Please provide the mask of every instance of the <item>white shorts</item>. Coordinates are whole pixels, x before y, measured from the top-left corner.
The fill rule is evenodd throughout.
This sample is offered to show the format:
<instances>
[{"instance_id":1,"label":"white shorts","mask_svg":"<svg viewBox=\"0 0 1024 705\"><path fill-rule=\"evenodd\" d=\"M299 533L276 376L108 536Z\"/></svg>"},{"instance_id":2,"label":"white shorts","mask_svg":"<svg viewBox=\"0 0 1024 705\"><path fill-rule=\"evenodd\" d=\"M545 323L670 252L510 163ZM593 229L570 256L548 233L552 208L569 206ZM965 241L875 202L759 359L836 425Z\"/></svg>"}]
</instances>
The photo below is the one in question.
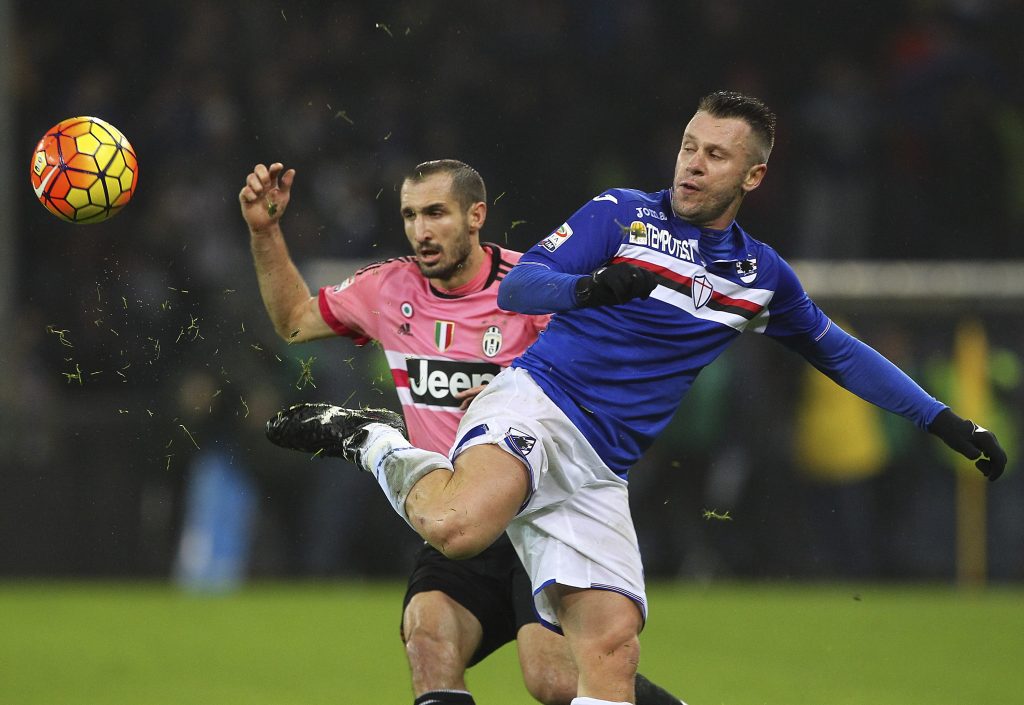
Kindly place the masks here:
<instances>
[{"instance_id":1,"label":"white shorts","mask_svg":"<svg viewBox=\"0 0 1024 705\"><path fill-rule=\"evenodd\" d=\"M461 422L451 454L452 460L469 447L492 443L524 462L531 477L531 493L507 532L531 580L537 613L543 624L561 632L555 610L545 588L552 584L616 591L634 600L646 620L647 607L641 559L629 506L627 482L611 471L565 414L546 395L525 370L510 368L503 370L472 403Z\"/></svg>"}]
</instances>

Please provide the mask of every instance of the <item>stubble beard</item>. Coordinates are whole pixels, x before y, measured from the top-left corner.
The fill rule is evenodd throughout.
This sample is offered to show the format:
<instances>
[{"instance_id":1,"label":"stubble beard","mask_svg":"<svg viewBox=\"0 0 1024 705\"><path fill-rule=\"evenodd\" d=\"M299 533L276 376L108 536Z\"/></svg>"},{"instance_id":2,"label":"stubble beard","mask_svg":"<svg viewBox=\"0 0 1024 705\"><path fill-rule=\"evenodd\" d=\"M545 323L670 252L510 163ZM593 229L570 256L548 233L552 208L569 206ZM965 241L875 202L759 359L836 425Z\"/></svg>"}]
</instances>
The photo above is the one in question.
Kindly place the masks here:
<instances>
[{"instance_id":1,"label":"stubble beard","mask_svg":"<svg viewBox=\"0 0 1024 705\"><path fill-rule=\"evenodd\" d=\"M443 281L449 280L458 274L463 268L471 253L471 246L467 238L456 245L454 250L450 253L446 250L441 250L442 257L436 264L426 265L419 261L417 263L422 275L429 279L437 279Z\"/></svg>"},{"instance_id":2,"label":"stubble beard","mask_svg":"<svg viewBox=\"0 0 1024 705\"><path fill-rule=\"evenodd\" d=\"M735 193L728 195L714 195L700 204L694 204L689 213L686 212L680 203L681 199L677 198L675 189L673 189L671 203L675 215L694 226L703 227L717 220L738 200L742 199L742 190L738 189Z\"/></svg>"}]
</instances>

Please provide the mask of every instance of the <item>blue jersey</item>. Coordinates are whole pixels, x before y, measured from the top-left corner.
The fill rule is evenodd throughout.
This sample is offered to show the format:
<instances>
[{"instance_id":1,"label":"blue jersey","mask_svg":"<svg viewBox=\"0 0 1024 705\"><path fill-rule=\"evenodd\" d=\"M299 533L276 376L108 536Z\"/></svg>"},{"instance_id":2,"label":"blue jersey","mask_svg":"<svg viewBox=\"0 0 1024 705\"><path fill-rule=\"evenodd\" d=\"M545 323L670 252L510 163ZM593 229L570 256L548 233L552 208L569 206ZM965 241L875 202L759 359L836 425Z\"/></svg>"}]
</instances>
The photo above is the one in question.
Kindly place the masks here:
<instances>
[{"instance_id":1,"label":"blue jersey","mask_svg":"<svg viewBox=\"0 0 1024 705\"><path fill-rule=\"evenodd\" d=\"M748 331L773 337L798 352L841 385L868 400L926 427L943 406L886 359L836 326L804 292L794 271L771 247L749 236L735 222L726 233L703 231L673 215L669 190L653 193L614 188L594 198L549 236L528 251L500 285L499 306L524 313L556 312L547 329L513 365L527 369L538 384L580 430L611 469L624 476L669 421L700 370L715 360L740 333ZM614 306L575 308L574 290L577 279L605 265L623 262L654 271L658 285L649 298Z\"/></svg>"}]
</instances>

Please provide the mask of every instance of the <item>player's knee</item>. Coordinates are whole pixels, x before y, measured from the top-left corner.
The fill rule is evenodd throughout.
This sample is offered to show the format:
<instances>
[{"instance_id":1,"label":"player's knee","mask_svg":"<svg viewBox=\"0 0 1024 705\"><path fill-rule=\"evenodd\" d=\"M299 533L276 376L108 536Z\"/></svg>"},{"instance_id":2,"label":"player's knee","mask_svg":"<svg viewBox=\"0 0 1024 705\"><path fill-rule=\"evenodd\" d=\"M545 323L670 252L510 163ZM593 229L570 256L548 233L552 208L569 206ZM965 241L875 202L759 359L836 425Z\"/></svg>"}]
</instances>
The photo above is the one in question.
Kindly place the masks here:
<instances>
[{"instance_id":1,"label":"player's knee","mask_svg":"<svg viewBox=\"0 0 1024 705\"><path fill-rule=\"evenodd\" d=\"M470 558L480 553L494 542L498 535L489 535L480 524L467 519L465 516L452 515L440 521L434 521L428 530L424 533L424 537L428 542L449 559L462 560Z\"/></svg>"},{"instance_id":2,"label":"player's knee","mask_svg":"<svg viewBox=\"0 0 1024 705\"><path fill-rule=\"evenodd\" d=\"M445 538L438 547L441 552L448 558L454 560L463 560L471 558L479 554L490 545L493 541L482 540L476 536L468 536L465 534L456 534Z\"/></svg>"},{"instance_id":3,"label":"player's knee","mask_svg":"<svg viewBox=\"0 0 1024 705\"><path fill-rule=\"evenodd\" d=\"M444 658L455 651L454 646L449 642L426 630L416 629L410 634L406 636L405 647L410 663L415 663L423 661L435 662Z\"/></svg>"},{"instance_id":4,"label":"player's knee","mask_svg":"<svg viewBox=\"0 0 1024 705\"><path fill-rule=\"evenodd\" d=\"M581 653L576 653L581 669L588 667L612 672L624 678L628 677L631 683L639 664L640 646L638 635L626 627L622 629L610 629L600 635L596 635L580 648Z\"/></svg>"},{"instance_id":5,"label":"player's knee","mask_svg":"<svg viewBox=\"0 0 1024 705\"><path fill-rule=\"evenodd\" d=\"M426 670L432 671L445 665L457 665L460 659L457 647L450 639L426 626L415 626L405 634L405 648L410 667L414 673Z\"/></svg>"}]
</instances>

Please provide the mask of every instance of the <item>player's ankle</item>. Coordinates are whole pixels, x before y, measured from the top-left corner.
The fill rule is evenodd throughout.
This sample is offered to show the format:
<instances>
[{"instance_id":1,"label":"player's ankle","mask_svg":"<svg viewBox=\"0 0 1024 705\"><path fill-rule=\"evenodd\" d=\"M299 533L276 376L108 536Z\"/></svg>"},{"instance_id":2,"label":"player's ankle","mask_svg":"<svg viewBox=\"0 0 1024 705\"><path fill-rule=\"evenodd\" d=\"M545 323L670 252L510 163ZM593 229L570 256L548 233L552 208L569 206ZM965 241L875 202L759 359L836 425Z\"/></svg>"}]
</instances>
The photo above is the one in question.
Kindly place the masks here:
<instances>
[{"instance_id":1,"label":"player's ankle","mask_svg":"<svg viewBox=\"0 0 1024 705\"><path fill-rule=\"evenodd\" d=\"M446 689L444 690L436 690L423 693L414 700L414 705L476 705L471 693L467 691Z\"/></svg>"},{"instance_id":2,"label":"player's ankle","mask_svg":"<svg viewBox=\"0 0 1024 705\"><path fill-rule=\"evenodd\" d=\"M365 440L360 444L360 463L363 469L373 474L377 474L380 462L397 448L405 448L412 447L408 440L397 430L387 424L379 423L371 423L364 427L366 434Z\"/></svg>"}]
</instances>

